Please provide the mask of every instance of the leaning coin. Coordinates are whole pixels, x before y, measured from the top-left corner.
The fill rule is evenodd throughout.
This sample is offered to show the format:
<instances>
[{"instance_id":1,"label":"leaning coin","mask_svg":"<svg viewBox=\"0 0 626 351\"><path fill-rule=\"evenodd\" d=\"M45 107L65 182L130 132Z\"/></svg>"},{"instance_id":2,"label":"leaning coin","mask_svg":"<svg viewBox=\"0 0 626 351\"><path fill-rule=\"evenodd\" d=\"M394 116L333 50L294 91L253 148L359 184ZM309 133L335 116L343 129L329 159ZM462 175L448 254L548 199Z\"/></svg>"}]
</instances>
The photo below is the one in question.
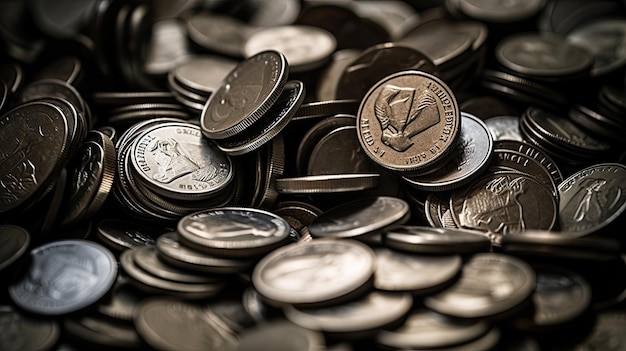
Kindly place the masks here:
<instances>
[{"instance_id":1,"label":"leaning coin","mask_svg":"<svg viewBox=\"0 0 626 351\"><path fill-rule=\"evenodd\" d=\"M357 122L359 141L368 156L377 163L386 168L397 171L411 171L422 170L442 159L452 150L460 130L461 118L455 96L448 86L438 78L430 74L419 71L404 71L389 76L381 80L372 87L365 96L359 108Z\"/></svg>"},{"instance_id":2,"label":"leaning coin","mask_svg":"<svg viewBox=\"0 0 626 351\"><path fill-rule=\"evenodd\" d=\"M326 175L320 175L284 178L276 179L276 186L279 193L284 194L321 194L338 193L358 191L374 188L378 186L380 174L328 174Z\"/></svg>"},{"instance_id":3,"label":"leaning coin","mask_svg":"<svg viewBox=\"0 0 626 351\"><path fill-rule=\"evenodd\" d=\"M149 245L154 245L156 236L161 233L155 228L151 227L140 224L140 223L111 218L101 220L97 225L97 236L100 241L112 250L117 251L122 251L127 249Z\"/></svg>"},{"instance_id":4,"label":"leaning coin","mask_svg":"<svg viewBox=\"0 0 626 351\"><path fill-rule=\"evenodd\" d=\"M320 239L302 243L294 243L275 250L263 258L255 267L252 277L252 283L261 295L270 302L278 305L289 304L309 306L338 303L342 299L363 293L363 289L369 289L375 268L375 254L367 245L351 240Z\"/></svg>"},{"instance_id":5,"label":"leaning coin","mask_svg":"<svg viewBox=\"0 0 626 351\"><path fill-rule=\"evenodd\" d=\"M178 232L183 243L199 250L224 257L251 257L265 254L278 247L288 243L288 238L290 226L284 219L270 212L254 208L238 207L225 207L200 211L181 218L178 223Z\"/></svg>"},{"instance_id":6,"label":"leaning coin","mask_svg":"<svg viewBox=\"0 0 626 351\"><path fill-rule=\"evenodd\" d=\"M19 226L6 224L4 225L0 225L0 272L4 269L8 267L14 262L18 260L26 251L30 243L30 234L26 229Z\"/></svg>"},{"instance_id":7,"label":"leaning coin","mask_svg":"<svg viewBox=\"0 0 626 351\"><path fill-rule=\"evenodd\" d=\"M407 202L399 198L381 196L373 198L354 200L337 206L327 211L313 221L309 226L309 231L313 237L326 237L341 238L356 237L377 232L393 225L400 225L406 222L410 215L409 206Z\"/></svg>"},{"instance_id":8,"label":"leaning coin","mask_svg":"<svg viewBox=\"0 0 626 351\"><path fill-rule=\"evenodd\" d=\"M15 304L23 309L36 314L45 315L59 315L68 314L90 306L106 295L114 284L117 273L116 259L111 252L102 246L92 242L80 240L64 240L46 244L32 250L30 254L31 260L14 282L9 287L9 294Z\"/></svg>"},{"instance_id":9,"label":"leaning coin","mask_svg":"<svg viewBox=\"0 0 626 351\"><path fill-rule=\"evenodd\" d=\"M253 56L238 64L222 82L220 86L210 97L203 109L200 122L202 131L207 138L223 139L240 133L263 116L278 98L287 79L289 68L284 55L275 51L264 51Z\"/></svg>"},{"instance_id":10,"label":"leaning coin","mask_svg":"<svg viewBox=\"0 0 626 351\"><path fill-rule=\"evenodd\" d=\"M402 251L427 254L467 254L485 252L489 251L491 246L490 240L484 233L477 231L463 229L447 228L437 228L414 226L402 226L385 231L382 238L383 244L388 247Z\"/></svg>"},{"instance_id":11,"label":"leaning coin","mask_svg":"<svg viewBox=\"0 0 626 351\"><path fill-rule=\"evenodd\" d=\"M9 306L0 306L0 328L3 332L0 335L0 349L7 351L12 351L27 350L38 351L51 350L58 341L60 334L60 329L58 324L55 320L49 319L39 319L25 315L15 310Z\"/></svg>"},{"instance_id":12,"label":"leaning coin","mask_svg":"<svg viewBox=\"0 0 626 351\"><path fill-rule=\"evenodd\" d=\"M533 269L525 262L517 258L508 255L493 253L482 253L472 256L462 269L462 274L459 280L447 289L437 294L424 298L425 306L435 311L448 315L463 318L475 318L492 316L507 311L520 304L530 296L536 284L536 275Z\"/></svg>"},{"instance_id":13,"label":"leaning coin","mask_svg":"<svg viewBox=\"0 0 626 351\"><path fill-rule=\"evenodd\" d=\"M583 235L597 232L622 216L626 210L626 195L623 190L626 183L626 166L616 163L601 163L581 170L575 173L558 185L558 189L560 197L559 212L559 222L561 230L568 232L575 232Z\"/></svg>"}]
</instances>

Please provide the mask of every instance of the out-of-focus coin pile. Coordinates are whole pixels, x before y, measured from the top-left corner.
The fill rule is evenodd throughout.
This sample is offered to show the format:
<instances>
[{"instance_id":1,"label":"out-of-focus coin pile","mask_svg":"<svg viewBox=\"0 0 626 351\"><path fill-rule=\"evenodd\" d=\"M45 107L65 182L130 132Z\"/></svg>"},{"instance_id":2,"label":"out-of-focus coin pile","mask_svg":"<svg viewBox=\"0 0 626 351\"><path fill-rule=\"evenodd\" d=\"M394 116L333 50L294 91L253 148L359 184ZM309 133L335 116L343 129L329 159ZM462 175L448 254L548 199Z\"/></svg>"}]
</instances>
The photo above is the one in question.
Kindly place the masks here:
<instances>
[{"instance_id":1,"label":"out-of-focus coin pile","mask_svg":"<svg viewBox=\"0 0 626 351\"><path fill-rule=\"evenodd\" d=\"M626 350L626 85L626 0L544 0L510 1L448 0L365 1L283 0L87 0L83 1L3 0L0 5L0 350L160 349L175 350Z\"/></svg>"}]
</instances>

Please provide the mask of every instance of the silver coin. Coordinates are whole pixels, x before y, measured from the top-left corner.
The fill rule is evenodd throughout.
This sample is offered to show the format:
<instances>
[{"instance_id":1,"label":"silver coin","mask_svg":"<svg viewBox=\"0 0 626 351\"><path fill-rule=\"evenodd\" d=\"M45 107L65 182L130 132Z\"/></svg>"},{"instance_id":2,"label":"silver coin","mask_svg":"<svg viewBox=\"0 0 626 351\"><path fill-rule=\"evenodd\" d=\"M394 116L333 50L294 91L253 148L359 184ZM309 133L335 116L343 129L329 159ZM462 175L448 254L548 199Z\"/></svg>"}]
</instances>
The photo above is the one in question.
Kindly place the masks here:
<instances>
[{"instance_id":1,"label":"silver coin","mask_svg":"<svg viewBox=\"0 0 626 351\"><path fill-rule=\"evenodd\" d=\"M81 240L64 240L46 244L33 249L30 254L31 261L23 275L18 276L16 281L9 286L9 294L15 304L23 309L36 314L47 315L61 315L78 311L95 303L108 293L114 284L117 273L116 259L111 252L101 245L92 242Z\"/></svg>"},{"instance_id":2,"label":"silver coin","mask_svg":"<svg viewBox=\"0 0 626 351\"><path fill-rule=\"evenodd\" d=\"M198 91L205 95L213 93L219 86L221 82L236 66L237 62L220 56L204 55L199 55L191 57L178 65L171 71L174 79L180 83L184 87L193 91Z\"/></svg>"},{"instance_id":3,"label":"silver coin","mask_svg":"<svg viewBox=\"0 0 626 351\"><path fill-rule=\"evenodd\" d=\"M31 237L29 233L26 229L15 225L5 224L0 226L0 272L4 269L8 267L14 262L18 260L26 251L31 241Z\"/></svg>"},{"instance_id":4,"label":"silver coin","mask_svg":"<svg viewBox=\"0 0 626 351\"><path fill-rule=\"evenodd\" d=\"M344 203L327 211L313 221L309 226L309 231L313 237L329 237L340 238L355 237L376 232L392 225L399 225L405 223L410 214L408 203L402 199L391 197L380 196L375 198L356 200Z\"/></svg>"},{"instance_id":5,"label":"silver coin","mask_svg":"<svg viewBox=\"0 0 626 351\"><path fill-rule=\"evenodd\" d=\"M576 27L571 32L567 34L567 40L572 43L588 50L595 56L594 64L590 74L593 76L600 76L612 72L626 64L626 52L624 49L626 45L626 21L623 19L601 19L603 20L592 21Z\"/></svg>"},{"instance_id":6,"label":"silver coin","mask_svg":"<svg viewBox=\"0 0 626 351\"><path fill-rule=\"evenodd\" d=\"M523 139L519 127L520 116L496 116L485 119L484 122L488 128L490 133L495 141L504 140L509 140L522 141Z\"/></svg>"},{"instance_id":7,"label":"silver coin","mask_svg":"<svg viewBox=\"0 0 626 351\"><path fill-rule=\"evenodd\" d=\"M575 173L558 185L560 199L559 208L559 222L561 231L588 234L596 232L617 219L626 211L626 194L623 189L626 182L626 166L616 163L604 163L591 166Z\"/></svg>"},{"instance_id":8,"label":"silver coin","mask_svg":"<svg viewBox=\"0 0 626 351\"><path fill-rule=\"evenodd\" d=\"M527 143L510 140L497 140L494 145L494 150L506 149L516 151L531 157L545 167L548 171L555 185L560 184L564 179L561 171L556 163L552 159L543 149Z\"/></svg>"},{"instance_id":9,"label":"silver coin","mask_svg":"<svg viewBox=\"0 0 626 351\"><path fill-rule=\"evenodd\" d=\"M252 277L252 283L260 294L271 301L281 304L290 304L309 305L331 301L347 295L363 287L372 278L375 268L375 253L364 244L351 240L318 239L303 243L294 243L275 250L263 258L255 267Z\"/></svg>"},{"instance_id":10,"label":"silver coin","mask_svg":"<svg viewBox=\"0 0 626 351\"><path fill-rule=\"evenodd\" d=\"M324 194L335 193L352 192L375 188L379 185L380 174L325 174L323 175L317 175L287 178L282 178L276 179L276 183L277 191L282 194Z\"/></svg>"},{"instance_id":11,"label":"silver coin","mask_svg":"<svg viewBox=\"0 0 626 351\"><path fill-rule=\"evenodd\" d=\"M536 285L536 275L534 271L526 262L508 255L493 253L483 253L472 256L464 266L460 279L449 288L440 293L424 298L424 305L433 310L447 315L466 318L488 317L509 310L522 302L530 296Z\"/></svg>"},{"instance_id":12,"label":"silver coin","mask_svg":"<svg viewBox=\"0 0 626 351\"><path fill-rule=\"evenodd\" d=\"M450 228L435 228L415 226L402 226L385 231L383 238L383 244L391 248L404 251L427 254L464 254L484 252L489 251L491 246L491 242L487 236L482 232L473 230Z\"/></svg>"},{"instance_id":13,"label":"silver coin","mask_svg":"<svg viewBox=\"0 0 626 351\"><path fill-rule=\"evenodd\" d=\"M443 285L453 280L459 272L462 266L462 259L460 255L424 255L403 253L385 248L375 248L376 260L376 270L375 274L374 287L379 290L386 291L399 291L410 292L414 294L422 294L437 289L441 289Z\"/></svg>"},{"instance_id":14,"label":"silver coin","mask_svg":"<svg viewBox=\"0 0 626 351\"><path fill-rule=\"evenodd\" d=\"M132 145L131 157L133 169L152 190L168 197L182 200L204 198L215 194L226 187L234 179L234 169L229 156L222 152L202 135L200 128L196 125L170 122L154 125L143 132Z\"/></svg>"},{"instance_id":15,"label":"silver coin","mask_svg":"<svg viewBox=\"0 0 626 351\"><path fill-rule=\"evenodd\" d=\"M133 258L137 266L147 272L157 277L168 280L181 283L214 283L224 278L219 276L212 276L205 274L196 274L187 270L180 269L165 263L159 259L156 247L152 246L143 246L135 249Z\"/></svg>"},{"instance_id":16,"label":"silver coin","mask_svg":"<svg viewBox=\"0 0 626 351\"><path fill-rule=\"evenodd\" d=\"M326 349L323 335L319 332L301 327L283 319L277 319L270 322L261 324L256 327L246 330L241 334L241 338L239 344L235 350L240 351L257 351L262 344L262 349L271 350L315 351Z\"/></svg>"},{"instance_id":17,"label":"silver coin","mask_svg":"<svg viewBox=\"0 0 626 351\"><path fill-rule=\"evenodd\" d=\"M546 0L517 0L502 2L496 2L480 0L466 0L468 1L455 0L454 2L460 11L472 18L483 21L498 23L508 23L525 20L535 15L543 9Z\"/></svg>"},{"instance_id":18,"label":"silver coin","mask_svg":"<svg viewBox=\"0 0 626 351\"><path fill-rule=\"evenodd\" d=\"M178 223L178 232L182 240L186 243L190 243L203 251L229 257L237 257L256 256L268 252L277 247L287 243L290 226L284 219L270 212L254 208L236 207L226 207L224 208L210 209L194 213L181 218Z\"/></svg>"},{"instance_id":19,"label":"silver coin","mask_svg":"<svg viewBox=\"0 0 626 351\"><path fill-rule=\"evenodd\" d=\"M153 228L134 222L126 221L118 219L105 219L98 222L97 229L97 236L104 244L114 250L121 251L131 248L152 245L155 243L155 238L159 233Z\"/></svg>"}]
</instances>

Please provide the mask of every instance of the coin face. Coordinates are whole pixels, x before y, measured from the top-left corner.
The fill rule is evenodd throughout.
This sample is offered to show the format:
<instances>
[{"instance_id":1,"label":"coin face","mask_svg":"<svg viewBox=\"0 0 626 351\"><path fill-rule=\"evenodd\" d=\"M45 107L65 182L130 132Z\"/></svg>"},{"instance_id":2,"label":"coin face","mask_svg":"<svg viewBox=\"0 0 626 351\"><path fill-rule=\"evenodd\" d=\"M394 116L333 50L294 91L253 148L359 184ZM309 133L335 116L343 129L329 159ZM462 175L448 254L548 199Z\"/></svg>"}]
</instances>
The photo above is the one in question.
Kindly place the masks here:
<instances>
[{"instance_id":1,"label":"coin face","mask_svg":"<svg viewBox=\"0 0 626 351\"><path fill-rule=\"evenodd\" d=\"M104 247L96 243L79 240L66 240L49 243L32 250L30 254L32 260L26 271L9 288L9 293L14 303L27 311L43 315L62 315L80 310L96 302L106 294L114 284L117 273L117 266L115 257Z\"/></svg>"},{"instance_id":2,"label":"coin face","mask_svg":"<svg viewBox=\"0 0 626 351\"><path fill-rule=\"evenodd\" d=\"M398 171L413 171L426 168L446 156L455 143L460 130L460 114L456 100L452 92L444 82L432 75L418 71L406 71L391 75L381 80L368 91L359 108L357 123L359 142L370 158L383 167Z\"/></svg>"},{"instance_id":3,"label":"coin face","mask_svg":"<svg viewBox=\"0 0 626 351\"><path fill-rule=\"evenodd\" d=\"M202 135L199 127L191 124L175 123L162 123L154 126L145 131L136 141L132 147L131 157L134 170L156 191L183 196L204 196L212 194L226 187L235 176L230 158Z\"/></svg>"},{"instance_id":4,"label":"coin face","mask_svg":"<svg viewBox=\"0 0 626 351\"><path fill-rule=\"evenodd\" d=\"M612 222L626 211L626 195L624 189L626 182L626 168L623 164L611 163L599 164L580 170L562 182L558 187L560 196L559 211L559 222L562 231L585 233L592 233Z\"/></svg>"}]
</instances>

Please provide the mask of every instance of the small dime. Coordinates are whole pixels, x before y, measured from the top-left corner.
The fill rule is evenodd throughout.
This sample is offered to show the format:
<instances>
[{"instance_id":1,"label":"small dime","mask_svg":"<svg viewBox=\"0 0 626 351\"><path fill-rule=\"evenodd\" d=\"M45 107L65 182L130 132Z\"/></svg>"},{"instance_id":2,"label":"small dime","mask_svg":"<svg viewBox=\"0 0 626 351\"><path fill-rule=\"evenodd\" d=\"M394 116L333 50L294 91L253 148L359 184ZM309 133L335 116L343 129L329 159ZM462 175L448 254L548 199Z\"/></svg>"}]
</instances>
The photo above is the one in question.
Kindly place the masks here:
<instances>
[{"instance_id":1,"label":"small dime","mask_svg":"<svg viewBox=\"0 0 626 351\"><path fill-rule=\"evenodd\" d=\"M397 171L413 171L425 169L444 158L454 146L460 130L461 118L456 100L452 92L445 83L433 75L418 71L404 71L389 76L381 80L368 91L359 108L357 122L359 141L368 156L383 167Z\"/></svg>"},{"instance_id":2,"label":"small dime","mask_svg":"<svg viewBox=\"0 0 626 351\"><path fill-rule=\"evenodd\" d=\"M446 160L446 164L434 172L425 175L415 176L406 176L402 178L416 189L428 191L445 191L460 187L468 183L485 170L489 164L493 154L493 140L487 127L483 121L472 115L462 112L461 130L454 150L450 152L450 159Z\"/></svg>"},{"instance_id":3,"label":"small dime","mask_svg":"<svg viewBox=\"0 0 626 351\"><path fill-rule=\"evenodd\" d=\"M559 222L561 231L572 232L582 235L594 233L616 220L626 211L626 194L624 189L626 182L626 166L616 163L602 163L586 168L575 173L558 185L560 199L559 208Z\"/></svg>"},{"instance_id":4,"label":"small dime","mask_svg":"<svg viewBox=\"0 0 626 351\"><path fill-rule=\"evenodd\" d=\"M485 334L489 331L489 324L483 320L461 319L453 318L422 308L411 311L403 325L396 329L380 331L376 338L377 343L386 347L394 349L437 349L462 344L476 339Z\"/></svg>"},{"instance_id":5,"label":"small dime","mask_svg":"<svg viewBox=\"0 0 626 351\"><path fill-rule=\"evenodd\" d=\"M6 224L4 225L0 225L0 272L10 266L14 262L18 260L26 251L30 243L31 238L29 232L20 226Z\"/></svg>"},{"instance_id":6,"label":"small dime","mask_svg":"<svg viewBox=\"0 0 626 351\"><path fill-rule=\"evenodd\" d=\"M275 51L264 51L246 59L235 67L222 82L218 89L211 96L202 110L200 123L203 134L209 138L216 139L223 139L240 133L262 117L280 96L288 75L289 67L284 55Z\"/></svg>"},{"instance_id":7,"label":"small dime","mask_svg":"<svg viewBox=\"0 0 626 351\"><path fill-rule=\"evenodd\" d=\"M200 127L190 124L170 122L156 124L144 131L132 145L131 156L133 169L152 190L170 198L184 200L206 198L217 193L226 187L234 178L234 170L230 157L222 152L210 141L202 136Z\"/></svg>"},{"instance_id":8,"label":"small dime","mask_svg":"<svg viewBox=\"0 0 626 351\"><path fill-rule=\"evenodd\" d=\"M318 239L303 243L296 243L285 246L274 251L263 258L255 267L252 277L252 283L261 295L269 301L278 304L289 304L309 306L332 303L360 292L364 288L368 288L373 276L375 268L375 254L367 245L351 240Z\"/></svg>"},{"instance_id":9,"label":"small dime","mask_svg":"<svg viewBox=\"0 0 626 351\"><path fill-rule=\"evenodd\" d=\"M413 303L413 297L407 293L395 293L374 291L357 300L333 307L300 309L293 306L288 306L284 308L285 317L292 322L307 329L317 330L332 335L340 335L344 338L357 338L372 334L380 329L394 325L407 314Z\"/></svg>"},{"instance_id":10,"label":"small dime","mask_svg":"<svg viewBox=\"0 0 626 351\"><path fill-rule=\"evenodd\" d=\"M143 301L137 306L133 319L135 327L140 335L154 349L188 351L197 350L231 350L236 344L236 337L220 323L208 317L205 308L197 304L164 297L154 297Z\"/></svg>"},{"instance_id":11,"label":"small dime","mask_svg":"<svg viewBox=\"0 0 626 351\"><path fill-rule=\"evenodd\" d=\"M276 187L278 192L282 194L321 194L338 193L358 191L374 188L378 186L380 174L327 174L325 175L318 175L276 179Z\"/></svg>"},{"instance_id":12,"label":"small dime","mask_svg":"<svg viewBox=\"0 0 626 351\"><path fill-rule=\"evenodd\" d=\"M146 246L135 249L133 259L137 267L157 277L167 280L183 283L214 283L222 278L205 274L196 274L187 270L180 269L165 263L159 259L158 252L155 246Z\"/></svg>"},{"instance_id":13,"label":"small dime","mask_svg":"<svg viewBox=\"0 0 626 351\"><path fill-rule=\"evenodd\" d=\"M402 199L393 197L380 196L368 199L363 199L347 202L330 209L314 220L308 227L310 234L314 237L328 237L339 238L358 237L367 234L372 234L389 227L389 226L402 224L407 221L410 214L408 203Z\"/></svg>"},{"instance_id":14,"label":"small dime","mask_svg":"<svg viewBox=\"0 0 626 351\"><path fill-rule=\"evenodd\" d=\"M460 279L447 289L437 294L424 298L424 305L430 309L448 315L463 318L475 318L492 316L506 311L520 304L530 296L536 285L536 275L534 271L526 262L508 255L493 253L481 253L473 256L464 265Z\"/></svg>"},{"instance_id":15,"label":"small dime","mask_svg":"<svg viewBox=\"0 0 626 351\"><path fill-rule=\"evenodd\" d=\"M92 305L106 295L113 285L117 275L117 267L116 260L112 253L101 245L92 242L80 240L64 240L46 244L32 250L30 254L31 260L29 264L9 287L9 294L15 304L25 310L36 314L53 316L72 313Z\"/></svg>"},{"instance_id":16,"label":"small dime","mask_svg":"<svg viewBox=\"0 0 626 351\"><path fill-rule=\"evenodd\" d=\"M386 248L375 248L376 260L376 270L375 274L374 287L379 290L394 292L392 291L409 292L416 294L423 294L439 290L454 279L460 271L462 266L462 259L460 255L423 255L402 253Z\"/></svg>"},{"instance_id":17,"label":"small dime","mask_svg":"<svg viewBox=\"0 0 626 351\"><path fill-rule=\"evenodd\" d=\"M264 323L254 328L247 329L241 334L238 346L232 351L258 351L261 344L264 349L270 350L293 351L314 351L326 349L323 335L318 332L298 326L282 319L278 319L268 323Z\"/></svg>"},{"instance_id":18,"label":"small dime","mask_svg":"<svg viewBox=\"0 0 626 351\"><path fill-rule=\"evenodd\" d=\"M588 50L595 56L593 67L591 71L591 76L600 76L614 71L626 65L626 53L623 48L626 43L626 20L621 19L605 19L588 22L574 28L571 32L567 34L567 40L572 43Z\"/></svg>"},{"instance_id":19,"label":"small dime","mask_svg":"<svg viewBox=\"0 0 626 351\"><path fill-rule=\"evenodd\" d=\"M285 25L283 26L271 26L257 31L251 34L247 39L243 47L244 56L249 57L261 52L269 50L274 50L280 52L285 55L289 67L292 72L301 72L311 70L320 66L326 63L336 48L336 39L332 34L321 28L312 26L298 25Z\"/></svg>"},{"instance_id":20,"label":"small dime","mask_svg":"<svg viewBox=\"0 0 626 351\"><path fill-rule=\"evenodd\" d=\"M104 244L113 250L121 251L132 248L155 244L155 238L160 232L155 228L150 227L134 222L117 219L104 219L99 222L97 226L97 236Z\"/></svg>"},{"instance_id":21,"label":"small dime","mask_svg":"<svg viewBox=\"0 0 626 351\"><path fill-rule=\"evenodd\" d=\"M0 306L0 329L2 332L0 335L0 348L4 351L37 350L51 350L58 341L60 333L60 329L58 323L51 319L39 319L28 316L21 313L8 306Z\"/></svg>"},{"instance_id":22,"label":"small dime","mask_svg":"<svg viewBox=\"0 0 626 351\"><path fill-rule=\"evenodd\" d=\"M385 231L382 239L385 246L395 249L410 252L428 254L466 254L484 252L489 251L491 244L490 240L481 232L462 229L448 228L437 228L414 226L404 226Z\"/></svg>"},{"instance_id":23,"label":"small dime","mask_svg":"<svg viewBox=\"0 0 626 351\"><path fill-rule=\"evenodd\" d=\"M200 211L186 216L178 221L178 232L182 241L186 244L205 252L225 257L248 257L261 255L287 243L290 226L284 219L270 212L254 208L236 207L227 207Z\"/></svg>"},{"instance_id":24,"label":"small dime","mask_svg":"<svg viewBox=\"0 0 626 351\"><path fill-rule=\"evenodd\" d=\"M487 232L494 244L499 245L502 236L523 231L529 229L541 229L548 230L553 227L557 219L557 201L551 190L529 176L522 174L510 172L502 172L484 176L470 186L463 192L454 192L451 197L451 208L455 221L460 228L474 229Z\"/></svg>"},{"instance_id":25,"label":"small dime","mask_svg":"<svg viewBox=\"0 0 626 351\"><path fill-rule=\"evenodd\" d=\"M484 121L494 141L507 140L523 141L523 139L519 127L520 117L516 116L495 116L485 119Z\"/></svg>"}]
</instances>

